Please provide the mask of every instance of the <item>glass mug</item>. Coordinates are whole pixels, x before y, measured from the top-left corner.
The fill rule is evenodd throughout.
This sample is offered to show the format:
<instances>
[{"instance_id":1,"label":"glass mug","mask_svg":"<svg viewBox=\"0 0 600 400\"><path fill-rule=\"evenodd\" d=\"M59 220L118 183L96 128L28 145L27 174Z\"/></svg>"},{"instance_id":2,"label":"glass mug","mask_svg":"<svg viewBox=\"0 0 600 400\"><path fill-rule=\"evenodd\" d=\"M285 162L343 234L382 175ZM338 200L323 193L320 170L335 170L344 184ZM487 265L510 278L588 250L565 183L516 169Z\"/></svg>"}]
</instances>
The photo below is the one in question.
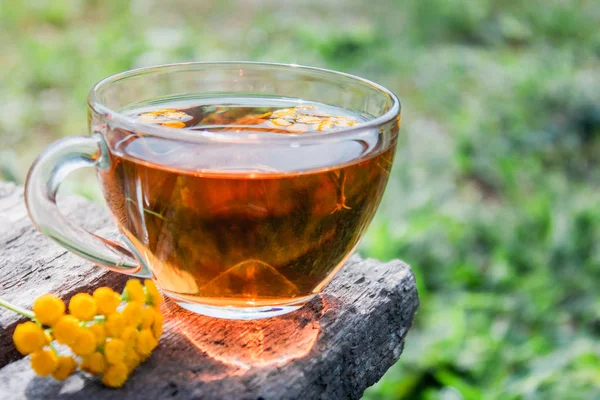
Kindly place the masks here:
<instances>
[{"instance_id":1,"label":"glass mug","mask_svg":"<svg viewBox=\"0 0 600 400\"><path fill-rule=\"evenodd\" d=\"M143 68L117 74L95 84L88 97L90 136L64 138L47 147L32 165L26 183L25 200L31 220L42 233L70 251L111 270L139 277L151 277L166 295L186 309L209 316L236 319L251 319L279 315L298 309L322 290L353 252L375 214L386 185L394 157L400 121L400 102L392 92L370 81L339 72L295 65L243 62L187 63ZM87 232L65 218L57 209L56 194L62 178L83 166L95 168L107 204L121 234L118 243ZM153 109L169 103L169 114L198 120L226 114L234 103L247 112L271 107L267 115L283 115L284 119L271 119L272 125L290 124L288 116L303 111L313 113L303 117L310 122L323 110L344 110L345 116L333 120L353 121L323 132L316 128L280 133L248 126L164 124L138 117L131 110ZM164 111L140 115L161 116Z\"/></svg>"}]
</instances>

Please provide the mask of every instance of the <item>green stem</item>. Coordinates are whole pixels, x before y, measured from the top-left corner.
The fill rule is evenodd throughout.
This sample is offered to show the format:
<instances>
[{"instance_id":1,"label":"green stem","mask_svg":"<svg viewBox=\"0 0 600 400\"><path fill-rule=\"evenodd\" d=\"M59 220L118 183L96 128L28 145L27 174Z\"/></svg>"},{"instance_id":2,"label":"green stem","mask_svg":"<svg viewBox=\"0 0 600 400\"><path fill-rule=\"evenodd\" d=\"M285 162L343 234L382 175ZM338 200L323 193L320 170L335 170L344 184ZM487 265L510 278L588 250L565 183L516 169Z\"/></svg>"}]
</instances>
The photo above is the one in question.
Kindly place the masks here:
<instances>
[{"instance_id":1,"label":"green stem","mask_svg":"<svg viewBox=\"0 0 600 400\"><path fill-rule=\"evenodd\" d=\"M10 303L0 298L0 306L8 309L17 313L30 319L34 319L35 317L34 313L31 311Z\"/></svg>"},{"instance_id":2,"label":"green stem","mask_svg":"<svg viewBox=\"0 0 600 400\"><path fill-rule=\"evenodd\" d=\"M150 210L146 208L142 207L143 211L160 219L166 222L169 222L168 219L161 214L157 212ZM138 204L132 199L128 197L126 197L126 201L132 203L136 206L134 207L138 207Z\"/></svg>"}]
</instances>

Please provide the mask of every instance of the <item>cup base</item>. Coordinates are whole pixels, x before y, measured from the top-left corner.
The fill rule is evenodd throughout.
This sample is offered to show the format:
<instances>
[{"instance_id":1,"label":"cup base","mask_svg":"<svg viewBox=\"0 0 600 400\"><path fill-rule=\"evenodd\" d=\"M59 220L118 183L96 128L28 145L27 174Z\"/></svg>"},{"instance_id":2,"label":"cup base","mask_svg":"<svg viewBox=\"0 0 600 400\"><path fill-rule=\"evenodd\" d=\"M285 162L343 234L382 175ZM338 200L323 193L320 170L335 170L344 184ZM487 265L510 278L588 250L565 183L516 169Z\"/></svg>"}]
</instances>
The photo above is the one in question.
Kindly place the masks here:
<instances>
[{"instance_id":1,"label":"cup base","mask_svg":"<svg viewBox=\"0 0 600 400\"><path fill-rule=\"evenodd\" d=\"M306 296L295 300L295 301L283 304L279 304L270 306L250 307L216 306L208 305L187 301L176 295L166 292L167 296L171 297L174 302L185 309L195 313L214 318L236 320L251 320L275 317L289 313L297 310L310 301L315 295Z\"/></svg>"}]
</instances>

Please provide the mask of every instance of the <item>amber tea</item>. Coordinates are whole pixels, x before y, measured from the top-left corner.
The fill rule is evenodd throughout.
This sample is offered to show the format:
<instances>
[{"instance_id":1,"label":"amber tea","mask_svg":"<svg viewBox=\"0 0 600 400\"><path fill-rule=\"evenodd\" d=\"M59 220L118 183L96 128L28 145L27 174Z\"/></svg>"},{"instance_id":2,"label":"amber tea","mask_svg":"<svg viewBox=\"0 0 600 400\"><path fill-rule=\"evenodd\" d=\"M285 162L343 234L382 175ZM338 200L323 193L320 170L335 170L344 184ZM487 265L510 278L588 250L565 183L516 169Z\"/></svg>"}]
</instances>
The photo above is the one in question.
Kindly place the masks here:
<instances>
[{"instance_id":1,"label":"amber tea","mask_svg":"<svg viewBox=\"0 0 600 400\"><path fill-rule=\"evenodd\" d=\"M99 172L107 202L122 231L149 266L161 288L180 300L222 307L226 306L241 307L301 303L319 291L330 279L354 248L374 215L388 179L394 155L394 145L381 146L379 130L363 132L354 140L325 142L311 146L252 145L251 138L273 135L302 135L306 132L318 132L324 136L333 134L341 128L349 128L368 120L366 116L323 104L264 98L223 98L210 101L206 99L171 100L153 103L126 110L142 124L135 132L117 128L107 134L111 155L110 170ZM209 147L197 142L174 141L145 134L143 126L148 124L164 126L193 135L197 132L237 132L247 138L246 144L224 143Z\"/></svg>"}]
</instances>

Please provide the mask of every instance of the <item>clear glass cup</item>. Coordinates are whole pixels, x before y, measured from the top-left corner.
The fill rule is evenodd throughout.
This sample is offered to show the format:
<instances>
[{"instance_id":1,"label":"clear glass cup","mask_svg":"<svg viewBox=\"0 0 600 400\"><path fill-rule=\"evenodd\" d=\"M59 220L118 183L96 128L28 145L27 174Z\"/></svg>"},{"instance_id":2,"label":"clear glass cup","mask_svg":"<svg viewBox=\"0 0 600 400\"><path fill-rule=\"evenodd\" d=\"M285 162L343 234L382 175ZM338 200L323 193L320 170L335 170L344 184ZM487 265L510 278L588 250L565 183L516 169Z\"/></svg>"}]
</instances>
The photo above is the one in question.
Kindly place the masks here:
<instances>
[{"instance_id":1,"label":"clear glass cup","mask_svg":"<svg viewBox=\"0 0 600 400\"><path fill-rule=\"evenodd\" d=\"M296 310L321 291L350 256L373 218L388 180L398 140L400 102L391 91L365 79L333 71L295 65L243 62L175 64L137 69L108 77L95 85L88 96L90 136L64 138L44 149L32 166L27 177L25 199L31 220L42 233L67 249L100 266L129 275L154 279L163 292L183 307L199 313L220 318L250 319L274 316ZM123 110L159 99L199 95L208 98L246 97L309 101L333 106L366 116L368 120L329 132L311 131L295 134L226 130L181 129L141 122ZM106 200L121 234L119 243L89 233L65 218L57 209L56 194L62 179L71 172L84 167L95 167ZM247 164L265 154L283 164L261 169Z\"/></svg>"}]
</instances>

